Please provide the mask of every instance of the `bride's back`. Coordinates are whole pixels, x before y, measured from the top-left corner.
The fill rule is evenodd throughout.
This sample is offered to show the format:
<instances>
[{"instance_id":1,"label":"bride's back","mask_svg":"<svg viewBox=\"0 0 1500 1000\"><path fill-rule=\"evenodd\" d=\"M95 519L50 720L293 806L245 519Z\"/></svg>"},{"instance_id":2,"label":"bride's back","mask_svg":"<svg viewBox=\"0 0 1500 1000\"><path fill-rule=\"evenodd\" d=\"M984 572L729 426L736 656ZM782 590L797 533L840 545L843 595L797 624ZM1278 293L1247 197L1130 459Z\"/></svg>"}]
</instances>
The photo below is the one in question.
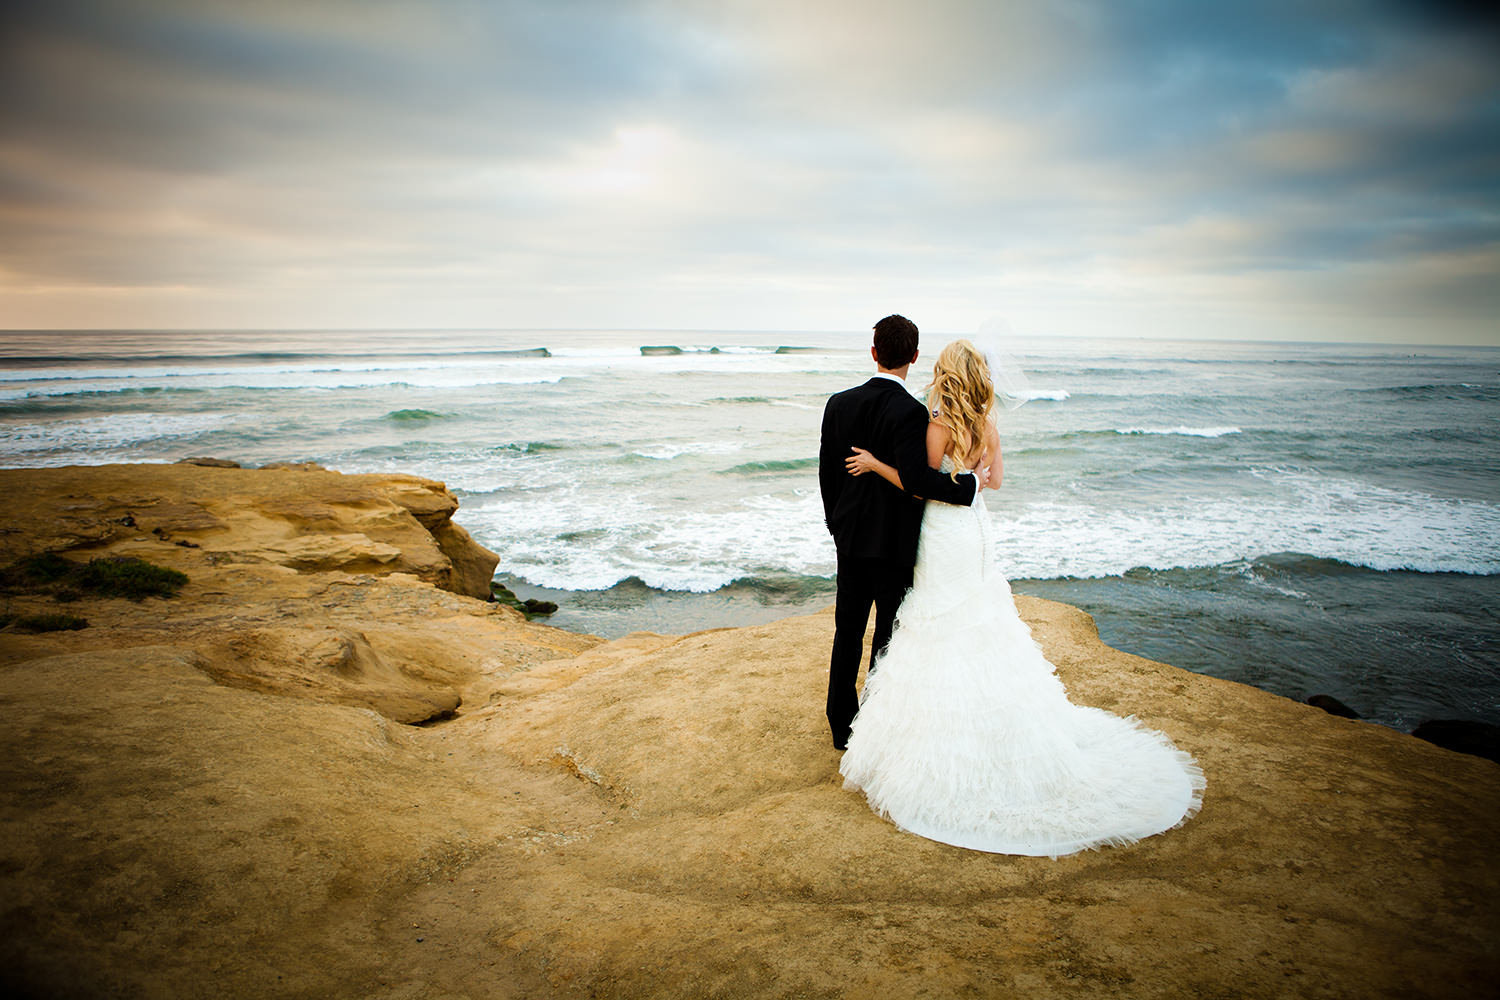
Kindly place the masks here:
<instances>
[{"instance_id":1,"label":"bride's back","mask_svg":"<svg viewBox=\"0 0 1500 1000\"><path fill-rule=\"evenodd\" d=\"M928 399L932 419L948 431L949 439L944 450L960 470L974 469L983 463L994 400L993 384L985 357L967 340L959 339L945 346L935 364Z\"/></svg>"}]
</instances>

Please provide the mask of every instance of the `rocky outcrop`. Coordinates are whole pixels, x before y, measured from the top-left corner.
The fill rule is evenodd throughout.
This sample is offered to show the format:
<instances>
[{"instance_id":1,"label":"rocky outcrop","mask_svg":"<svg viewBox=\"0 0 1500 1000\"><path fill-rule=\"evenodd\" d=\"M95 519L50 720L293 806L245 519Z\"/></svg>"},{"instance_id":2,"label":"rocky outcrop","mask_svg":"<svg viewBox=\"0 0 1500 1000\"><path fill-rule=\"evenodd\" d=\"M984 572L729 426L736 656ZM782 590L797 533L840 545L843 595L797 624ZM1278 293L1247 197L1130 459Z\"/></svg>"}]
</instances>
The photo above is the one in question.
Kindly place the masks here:
<instances>
[{"instance_id":1,"label":"rocky outcrop","mask_svg":"<svg viewBox=\"0 0 1500 1000\"><path fill-rule=\"evenodd\" d=\"M0 474L16 500L0 516L0 547L31 553L40 539L95 538L82 551L133 551L184 570L191 580L174 599L76 601L92 625L78 632L0 635L0 962L21 995L174 997L203 995L407 998L720 996L1438 997L1487 995L1500 972L1493 944L1500 921L1500 766L1255 690L1129 656L1102 645L1087 615L1061 604L1018 597L1018 605L1078 702L1138 716L1197 757L1209 780L1202 812L1184 827L1135 845L1053 860L968 853L901 833L841 786L822 711L830 613L678 637L639 633L610 643L527 622L515 611L441 590L414 570L441 565L416 549L423 521L365 477L272 481L316 472L151 467ZM242 553L269 549L290 519L307 535L361 534L402 554L368 569L298 567ZM64 503L82 503L65 535L53 520Z\"/></svg>"},{"instance_id":2,"label":"rocky outcrop","mask_svg":"<svg viewBox=\"0 0 1500 1000\"><path fill-rule=\"evenodd\" d=\"M6 562L42 551L140 555L177 568L202 561L183 553L161 552L164 542L209 555L211 564L268 563L305 572L409 573L446 590L485 600L498 558L451 521L458 501L441 483L407 475L344 475L311 465L252 470L216 465L179 464L170 466L117 466L40 470L0 470L0 488L16 505L12 518L41 526L34 532L0 534L0 559Z\"/></svg>"}]
</instances>

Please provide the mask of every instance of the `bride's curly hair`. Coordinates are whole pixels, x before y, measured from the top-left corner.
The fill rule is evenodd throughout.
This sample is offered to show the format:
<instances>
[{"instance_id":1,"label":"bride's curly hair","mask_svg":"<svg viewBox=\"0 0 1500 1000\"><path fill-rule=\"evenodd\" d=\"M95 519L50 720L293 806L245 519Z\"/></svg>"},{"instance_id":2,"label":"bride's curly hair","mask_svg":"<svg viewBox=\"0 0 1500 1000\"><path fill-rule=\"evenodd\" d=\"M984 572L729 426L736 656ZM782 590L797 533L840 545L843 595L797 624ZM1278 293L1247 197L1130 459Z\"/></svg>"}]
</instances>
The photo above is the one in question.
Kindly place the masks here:
<instances>
[{"instance_id":1,"label":"bride's curly hair","mask_svg":"<svg viewBox=\"0 0 1500 1000\"><path fill-rule=\"evenodd\" d=\"M976 459L984 443L986 426L991 418L995 399L992 379L986 359L967 339L958 339L945 346L935 363L927 400L934 421L947 428L951 436L946 452L955 460L954 479L964 465Z\"/></svg>"}]
</instances>

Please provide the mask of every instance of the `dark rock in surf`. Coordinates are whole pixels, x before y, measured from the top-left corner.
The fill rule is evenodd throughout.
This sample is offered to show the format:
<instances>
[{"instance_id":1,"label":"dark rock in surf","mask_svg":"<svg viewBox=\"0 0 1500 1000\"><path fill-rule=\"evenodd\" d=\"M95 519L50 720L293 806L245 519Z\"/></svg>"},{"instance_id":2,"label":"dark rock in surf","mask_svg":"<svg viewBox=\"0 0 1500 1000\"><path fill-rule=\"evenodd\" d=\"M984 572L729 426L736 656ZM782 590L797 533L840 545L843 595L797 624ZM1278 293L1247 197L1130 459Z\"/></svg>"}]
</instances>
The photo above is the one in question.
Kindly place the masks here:
<instances>
[{"instance_id":1,"label":"dark rock in surf","mask_svg":"<svg viewBox=\"0 0 1500 1000\"><path fill-rule=\"evenodd\" d=\"M1500 763L1500 726L1469 720L1427 720L1418 725L1411 735L1452 751L1478 756Z\"/></svg>"},{"instance_id":2,"label":"dark rock in surf","mask_svg":"<svg viewBox=\"0 0 1500 1000\"><path fill-rule=\"evenodd\" d=\"M178 460L175 464L182 464L206 467L223 468L241 468L240 463L232 460L210 457L194 456Z\"/></svg>"},{"instance_id":3,"label":"dark rock in surf","mask_svg":"<svg viewBox=\"0 0 1500 1000\"><path fill-rule=\"evenodd\" d=\"M1324 694L1318 694L1309 697L1305 702L1309 705L1319 708L1332 715L1352 719L1361 719L1360 714L1338 699L1332 696Z\"/></svg>"},{"instance_id":4,"label":"dark rock in surf","mask_svg":"<svg viewBox=\"0 0 1500 1000\"><path fill-rule=\"evenodd\" d=\"M529 620L535 617L544 617L555 613L559 606L554 602L532 598L522 599L498 581L491 580L489 585L491 601L514 608L522 613Z\"/></svg>"}]
</instances>

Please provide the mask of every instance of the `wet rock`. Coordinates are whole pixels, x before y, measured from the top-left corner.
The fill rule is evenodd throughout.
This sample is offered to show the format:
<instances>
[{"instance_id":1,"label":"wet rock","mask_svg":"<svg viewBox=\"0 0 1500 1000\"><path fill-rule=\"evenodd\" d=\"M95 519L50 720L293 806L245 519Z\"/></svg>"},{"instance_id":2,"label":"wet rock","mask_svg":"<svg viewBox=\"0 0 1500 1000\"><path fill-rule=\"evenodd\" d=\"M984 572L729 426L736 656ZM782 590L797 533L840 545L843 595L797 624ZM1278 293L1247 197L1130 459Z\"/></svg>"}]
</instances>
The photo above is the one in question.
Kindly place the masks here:
<instances>
[{"instance_id":1,"label":"wet rock","mask_svg":"<svg viewBox=\"0 0 1500 1000\"><path fill-rule=\"evenodd\" d=\"M242 467L237 461L212 457L194 456L181 459L175 464L219 468L230 468L237 469Z\"/></svg>"},{"instance_id":2,"label":"wet rock","mask_svg":"<svg viewBox=\"0 0 1500 1000\"><path fill-rule=\"evenodd\" d=\"M1500 726L1469 720L1427 720L1417 726L1412 735L1435 745L1457 752L1486 758L1500 763Z\"/></svg>"},{"instance_id":3,"label":"wet rock","mask_svg":"<svg viewBox=\"0 0 1500 1000\"><path fill-rule=\"evenodd\" d=\"M1321 709L1329 714L1350 719L1360 719L1361 717L1356 711L1338 699L1330 695L1322 694L1316 694L1307 699L1307 704Z\"/></svg>"}]
</instances>

